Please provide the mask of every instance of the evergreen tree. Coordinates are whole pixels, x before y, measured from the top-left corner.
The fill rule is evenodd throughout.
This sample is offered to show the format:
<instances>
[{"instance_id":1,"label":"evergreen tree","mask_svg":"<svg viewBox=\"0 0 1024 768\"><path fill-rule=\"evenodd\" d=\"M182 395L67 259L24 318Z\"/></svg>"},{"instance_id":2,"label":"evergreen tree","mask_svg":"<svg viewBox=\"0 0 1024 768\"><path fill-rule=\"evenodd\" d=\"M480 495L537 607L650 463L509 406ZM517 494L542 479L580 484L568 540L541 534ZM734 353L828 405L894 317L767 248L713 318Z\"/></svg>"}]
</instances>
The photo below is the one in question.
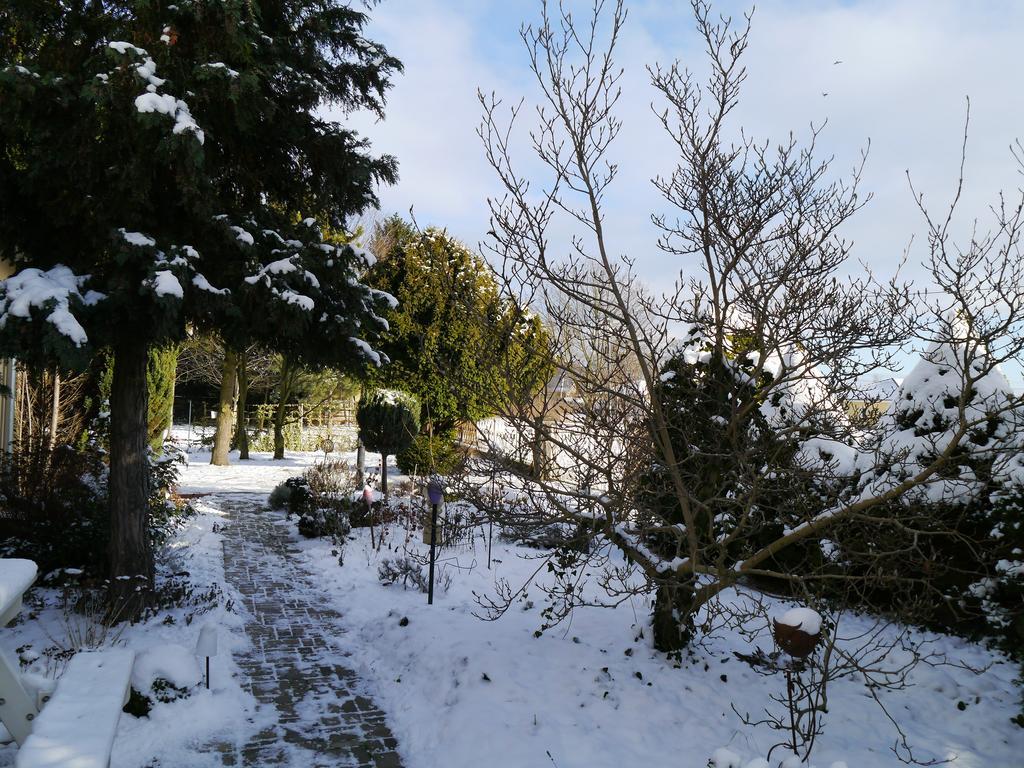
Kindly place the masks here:
<instances>
[{"instance_id":1,"label":"evergreen tree","mask_svg":"<svg viewBox=\"0 0 1024 768\"><path fill-rule=\"evenodd\" d=\"M665 413L677 472L686 486L700 544L709 560L733 564L794 526L811 510L819 508L828 490L815 481L815 475L809 468L806 439L821 440L820 434L793 430L794 424L806 425L806 389L813 386L813 377L804 374L798 386L786 387L767 400L764 394L782 367L793 363L792 355L765 352L752 336L738 333L727 339L725 355L715 355L713 343L694 327L674 356L663 367L654 394ZM653 463L640 478L640 515L650 516L650 529L663 531L649 535L648 545L666 560L687 558L685 543L671 529L684 529L685 521L668 464L667 451L656 446ZM698 585L696 578L689 586L668 578L657 587L653 619L657 647L678 648L688 642L693 625L681 625L677 617L691 614L686 607ZM774 568L788 572L796 562L809 558L821 559L815 542L783 553L784 561L772 560ZM742 526L743 537L729 535ZM763 366L757 364L762 357L770 362ZM822 459L814 455L809 462L816 463Z\"/></svg>"},{"instance_id":2,"label":"evergreen tree","mask_svg":"<svg viewBox=\"0 0 1024 768\"><path fill-rule=\"evenodd\" d=\"M900 478L910 476L939 457L961 422L961 411L969 422L977 425L946 459L941 479L908 499L934 501L951 500L961 503L978 496L988 487L1004 482L1024 444L1024 420L1011 406L1018 398L1000 368L987 365L988 352L976 343L967 343L971 335L964 323L954 318L949 320L949 340L933 343L906 376L895 396L892 411L887 416L889 429L883 440L884 451L890 456L893 473Z\"/></svg>"},{"instance_id":3,"label":"evergreen tree","mask_svg":"<svg viewBox=\"0 0 1024 768\"><path fill-rule=\"evenodd\" d=\"M98 349L111 348L115 360L111 392L110 481L112 598L138 606L154 573L147 531L147 369L149 349L182 338L186 322L250 336L320 365L344 359L363 365L381 362L371 345L384 324L376 314L384 299L358 281L366 262L351 248L324 241L321 225L342 231L348 218L374 203L373 184L395 180L395 160L370 156L367 142L323 115L323 108L383 110L383 95L400 63L361 34L368 17L338 0L201 0L173 3L144 0L99 3L76 0L65 3L9 2L0 15L0 253L20 270L0 288L1 353L68 368L85 366Z\"/></svg>"},{"instance_id":4,"label":"evergreen tree","mask_svg":"<svg viewBox=\"0 0 1024 768\"><path fill-rule=\"evenodd\" d=\"M1024 581L1024 571L1018 560L1024 536L1024 504L1024 422L1014 405L1019 399L1001 369L988 363L989 354L960 317L947 317L946 339L931 343L908 373L895 394L892 408L883 417L881 452L887 460L872 479L878 482L903 481L938 462L935 480L881 507L875 517L887 524L857 527L836 538L844 560L867 571L866 553L883 553L871 567L890 577L865 595L875 609L890 610L902 603L913 605L909 619L954 632L997 631L1019 654L1024 630L1020 599ZM907 597L920 598L916 581L922 574L943 599L923 601ZM965 424L973 425L952 451L947 449L955 434Z\"/></svg>"},{"instance_id":5,"label":"evergreen tree","mask_svg":"<svg viewBox=\"0 0 1024 768\"><path fill-rule=\"evenodd\" d=\"M359 428L359 438L368 450L381 453L381 483L382 491L386 498L388 493L387 476L387 456L399 453L407 448L419 432L419 404L415 397L396 390L377 390L360 401L357 411L357 421Z\"/></svg>"},{"instance_id":6,"label":"evergreen tree","mask_svg":"<svg viewBox=\"0 0 1024 768\"><path fill-rule=\"evenodd\" d=\"M528 314L500 295L494 273L483 259L445 231L431 227L421 232L395 215L377 228L370 246L377 260L366 276L369 283L398 299L385 315L389 325L379 345L391 362L372 376L378 385L406 390L418 396L424 430L401 462L410 470L415 464L422 471L443 471L455 462L453 450L457 424L490 416L510 385L510 363L520 379L523 371L534 369L527 361L546 352L547 338L539 318ZM544 383L540 378L531 384L537 388Z\"/></svg>"},{"instance_id":7,"label":"evergreen tree","mask_svg":"<svg viewBox=\"0 0 1024 768\"><path fill-rule=\"evenodd\" d=\"M159 451L163 444L165 433L171 427L175 386L175 378L179 351L177 345L150 348L147 368L148 410L148 442L153 451Z\"/></svg>"}]
</instances>

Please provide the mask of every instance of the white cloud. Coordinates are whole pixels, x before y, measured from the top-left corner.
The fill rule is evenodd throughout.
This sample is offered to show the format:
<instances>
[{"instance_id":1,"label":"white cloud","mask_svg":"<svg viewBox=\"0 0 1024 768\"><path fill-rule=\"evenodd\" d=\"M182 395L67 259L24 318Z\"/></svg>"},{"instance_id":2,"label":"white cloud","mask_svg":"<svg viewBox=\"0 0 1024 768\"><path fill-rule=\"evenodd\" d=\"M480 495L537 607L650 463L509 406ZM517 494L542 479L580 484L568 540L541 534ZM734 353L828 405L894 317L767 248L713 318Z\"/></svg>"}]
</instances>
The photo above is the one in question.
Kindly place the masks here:
<instances>
[{"instance_id":1,"label":"white cloud","mask_svg":"<svg viewBox=\"0 0 1024 768\"><path fill-rule=\"evenodd\" d=\"M374 152L393 154L399 159L400 182L395 187L380 190L382 213L397 212L405 216L413 205L419 224L445 226L474 245L487 227L486 197L493 192L492 180L476 131L481 115L476 93L478 87L505 92L515 80L504 80L478 47L479 31L472 26L473 19L449 2L426 0L419 2L391 2L379 6L368 34L382 40L404 63L405 73L397 77L394 89L387 95L386 120L379 122L365 115L355 115L348 123L372 140Z\"/></svg>"},{"instance_id":2,"label":"white cloud","mask_svg":"<svg viewBox=\"0 0 1024 768\"><path fill-rule=\"evenodd\" d=\"M885 273L897 261L913 235L918 235L912 255L922 256L923 226L908 189L904 171L909 169L931 205L947 203L955 187L966 95L972 98L972 120L963 217L984 219L998 190L1016 191L1019 181L1007 147L1024 129L1024 92L1017 86L1019 39L1024 27L1024 4L1011 2L968 3L939 0L789 1L769 0L758 3L747 64L751 73L736 118L753 136L783 138L791 129L804 136L809 123L830 120L819 146L824 154L835 154L837 171L846 172L870 137L871 153L863 188L875 197L844 233L856 241L855 255ZM395 188L381 191L383 210L404 212L414 204L420 222L446 226L472 245L487 231L486 197L500 193L498 181L486 163L475 130L481 116L475 89L495 90L509 102L539 96L522 56L509 55L518 43L518 23L536 18L540 4L430 0L391 0L375 9L371 33L386 42L408 69L390 96L386 121L356 123L377 148L399 157L401 179ZM657 251L649 214L661 207L649 178L672 170L672 152L648 108L655 96L643 70L645 64L678 58L699 72L703 66L686 4L671 0L637 0L618 59L627 69L621 112L626 124L614 157L621 163L620 179L607 200L612 246L637 258L640 273L657 288L668 288L681 266ZM731 0L723 5L733 14L745 7Z\"/></svg>"}]
</instances>

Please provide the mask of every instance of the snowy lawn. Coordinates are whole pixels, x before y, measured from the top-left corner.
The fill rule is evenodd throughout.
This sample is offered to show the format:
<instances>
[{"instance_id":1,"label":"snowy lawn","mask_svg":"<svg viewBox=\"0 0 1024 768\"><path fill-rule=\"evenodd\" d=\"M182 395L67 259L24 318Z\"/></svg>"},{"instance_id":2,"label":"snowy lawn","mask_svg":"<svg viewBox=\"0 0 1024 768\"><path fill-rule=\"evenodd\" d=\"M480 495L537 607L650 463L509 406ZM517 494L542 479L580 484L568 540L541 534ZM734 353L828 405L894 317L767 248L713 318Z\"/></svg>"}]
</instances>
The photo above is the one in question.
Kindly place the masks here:
<instances>
[{"instance_id":1,"label":"snowy lawn","mask_svg":"<svg viewBox=\"0 0 1024 768\"><path fill-rule=\"evenodd\" d=\"M744 725L731 707L757 715L785 685L781 677L762 677L733 656L733 651L750 652L752 645L732 633L712 639L679 665L652 650L648 626L650 606L641 598L612 609L579 609L570 622L537 635L544 605L539 589L529 590L499 621L482 621L475 594L493 594L498 578L516 587L535 572L538 552L494 538L491 570L486 569L486 532L478 530L472 543L441 552L438 587L433 607L415 587L383 586L377 576L380 564L409 550L425 555L420 532L391 527L379 552L371 548L369 529L357 529L340 553L330 541L299 539L301 561L321 579L313 599L332 601L346 624L344 660L371 687L375 700L386 710L407 768L520 768L526 766L596 768L641 765L687 768L756 766L783 734ZM165 766L220 766L215 743L243 744L274 717L241 690L233 657L245 649L244 612L225 580L216 498L196 498L200 512L162 553L161 575L186 571L197 590L215 584L226 593L207 613L190 604L164 612L145 624L126 628L116 640L140 654L139 676L194 677L200 666L188 661L202 625L219 626L221 653L213 662L213 690L198 689L187 699L156 705L148 718L121 717L112 766L134 768L154 763ZM931 649L985 672L977 676L956 666L917 667L908 690L882 694L920 760L949 760L959 768L1008 768L1022 764L1024 731L1008 721L1018 710L1017 667L976 644L939 636ZM861 683L845 679L832 685L824 733L816 745L810 763L825 768L844 763L850 768L901 765L890 749L899 735ZM322 454L292 454L282 463L261 454L227 468L210 467L208 453L195 452L178 488L185 494L238 493L266 495L274 486L321 458ZM0 645L8 655L29 644L25 657L67 644L70 629L57 590L36 588L18 623L0 632ZM844 634L871 623L867 618L846 618ZM0 749L0 765L12 764L15 749ZM54 665L41 655L33 665L43 671ZM779 616L792 606L779 601L772 611ZM786 755L776 749L772 766Z\"/></svg>"},{"instance_id":2,"label":"snowy lawn","mask_svg":"<svg viewBox=\"0 0 1024 768\"><path fill-rule=\"evenodd\" d=\"M370 532L357 528L341 553L327 540L301 540L300 550L348 625L349 661L357 673L376 686L375 697L387 712L409 768L514 768L546 765L561 768L644 765L702 768L713 759L718 768L755 766L785 734L744 725L731 706L757 716L785 686L782 676L763 677L732 655L753 650L749 642L731 634L711 640L678 665L653 650L648 627L650 604L639 599L612 609L579 609L570 621L537 636L544 604L539 591L529 592L497 622L482 621L475 594L493 593L498 578L518 587L538 568L537 551L494 539L492 569L487 571L485 531L479 530L471 546L441 553L439 574L450 589L437 589L433 607L415 587L382 586L377 573L382 560L400 557L406 547L425 556L421 533L392 527L379 552L370 547ZM881 694L919 760L946 760L961 768L1008 768L1022 763L1024 731L1009 721L1019 710L1018 668L985 647L938 635L928 650L945 655L954 666L917 666L909 690ZM824 733L815 746L811 763L824 768L902 765L891 750L899 735L862 684L848 678L832 684ZM256 466L226 470L224 478L263 477L267 492L283 475L260 474ZM845 617L842 635L875 625L870 618ZM197 465L188 472L188 482L207 483L211 470ZM772 613L780 616L791 606L779 600ZM954 665L959 662L985 671L978 675ZM301 465L317 458L308 453L293 460ZM765 633L761 646L770 650L772 642ZM786 756L776 749L773 766Z\"/></svg>"},{"instance_id":3,"label":"snowy lawn","mask_svg":"<svg viewBox=\"0 0 1024 768\"><path fill-rule=\"evenodd\" d=\"M735 650L750 653L751 645L734 637L716 639L678 666L653 650L647 625L651 607L640 600L611 609L580 609L568 623L534 636L542 623L540 595L528 595L496 622L481 621L474 593L493 592L497 577L517 586L537 568L536 551L494 541L492 571L486 571L486 542L478 536L474 550L443 554L443 572L451 576L450 590L436 592L433 607L419 591L379 584L376 566L405 540L395 531L380 552L371 549L367 529L357 529L341 568L329 542L312 540L301 545L311 567L318 569L348 623L356 671L378 682L377 700L393 718L393 729L411 768L554 766L561 768L633 765L703 767L719 748L719 768L731 767L728 751L742 759L741 766L765 754L784 735L743 725L730 704L756 715L771 704L768 694L783 691L783 679L762 677L732 655ZM910 690L883 694L920 760L947 759L964 768L1007 768L1021 764L1024 730L1010 723L1020 697L1012 682L1019 669L980 647L952 638L938 638L933 648L974 667L991 666L979 677L956 667L917 667ZM900 765L890 749L898 734L861 685L845 679L833 685L824 735L815 747L811 763L825 767L842 760L850 767ZM867 619L848 619L843 634L871 624ZM426 552L426 547L415 537L406 546ZM776 749L773 764L786 755ZM761 647L772 648L767 635Z\"/></svg>"},{"instance_id":4,"label":"snowy lawn","mask_svg":"<svg viewBox=\"0 0 1024 768\"><path fill-rule=\"evenodd\" d=\"M121 714L111 762L112 768L138 768L149 765L202 767L222 765L218 755L212 753L210 744L244 742L261 726L253 698L241 690L233 657L247 646L237 600L224 578L221 536L215 529L224 523L221 513L199 502L198 512L158 555L158 588L176 573L175 582L188 585L189 592L178 607L162 610L145 623L105 630L98 620L98 610L80 612L65 604L64 589L35 586L26 596L26 603L16 622L0 631L0 649L12 663L20 659L24 672L50 678L60 673L66 664L61 652L70 648L120 646L136 652L132 686L148 690L155 678L162 678L179 687L191 689L190 696L173 701L155 703L147 718ZM200 684L202 664L193 654L201 628L210 623L218 628L220 654L212 660L211 691ZM0 766L13 765L17 750L14 743L0 749Z\"/></svg>"}]
</instances>

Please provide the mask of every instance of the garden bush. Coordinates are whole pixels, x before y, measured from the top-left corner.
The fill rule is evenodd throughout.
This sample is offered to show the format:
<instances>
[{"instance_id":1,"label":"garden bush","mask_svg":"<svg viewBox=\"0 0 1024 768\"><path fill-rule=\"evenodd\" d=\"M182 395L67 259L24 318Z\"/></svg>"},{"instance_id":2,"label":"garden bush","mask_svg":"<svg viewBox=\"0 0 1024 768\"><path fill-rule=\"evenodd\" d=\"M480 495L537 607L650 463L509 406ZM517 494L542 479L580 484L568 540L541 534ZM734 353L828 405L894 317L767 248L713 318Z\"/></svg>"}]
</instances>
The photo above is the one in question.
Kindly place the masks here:
<instances>
[{"instance_id":1,"label":"garden bush","mask_svg":"<svg viewBox=\"0 0 1024 768\"><path fill-rule=\"evenodd\" d=\"M29 558L36 562L43 573L69 567L81 569L86 577L104 577L107 572L107 545L109 537L109 514L107 504L107 470L104 451L93 442L82 447L60 446L53 450L22 445L0 458L0 556ZM159 458L151 458L151 483L149 503L149 535L154 544L163 543L194 510L183 500L173 495L172 490L180 471L184 456L167 445Z\"/></svg>"},{"instance_id":2,"label":"garden bush","mask_svg":"<svg viewBox=\"0 0 1024 768\"><path fill-rule=\"evenodd\" d=\"M411 475L415 474L420 476L433 475L452 475L457 473L465 459L465 452L458 444L458 433L456 429L436 431L432 435L422 432L415 436L406 448L396 455L397 464L403 473Z\"/></svg>"},{"instance_id":3,"label":"garden bush","mask_svg":"<svg viewBox=\"0 0 1024 768\"><path fill-rule=\"evenodd\" d=\"M336 537L346 537L351 531L351 527L348 514L337 507L327 507L314 509L300 516L298 522L298 530L300 534L308 538L318 538L327 536Z\"/></svg>"}]
</instances>

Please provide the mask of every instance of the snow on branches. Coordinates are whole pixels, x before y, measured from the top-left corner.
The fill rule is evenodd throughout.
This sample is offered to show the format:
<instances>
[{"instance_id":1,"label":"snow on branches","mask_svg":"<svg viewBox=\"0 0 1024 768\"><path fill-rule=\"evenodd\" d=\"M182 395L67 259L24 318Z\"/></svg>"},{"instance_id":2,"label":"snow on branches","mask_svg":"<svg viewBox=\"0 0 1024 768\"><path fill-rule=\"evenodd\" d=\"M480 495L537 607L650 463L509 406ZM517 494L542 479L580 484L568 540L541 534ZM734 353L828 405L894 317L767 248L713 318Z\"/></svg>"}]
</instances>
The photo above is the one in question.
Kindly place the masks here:
<instances>
[{"instance_id":1,"label":"snow on branches","mask_svg":"<svg viewBox=\"0 0 1024 768\"><path fill-rule=\"evenodd\" d=\"M79 276L66 266L59 264L45 271L37 268L24 269L0 284L0 329L5 328L12 317L27 321L31 319L33 308L45 313L45 320L77 347L81 347L87 343L88 337L84 328L74 314L74 305L91 306L103 299L104 295L95 291L87 291L84 295L79 291L89 279L89 275Z\"/></svg>"},{"instance_id":2,"label":"snow on branches","mask_svg":"<svg viewBox=\"0 0 1024 768\"><path fill-rule=\"evenodd\" d=\"M108 48L122 56L132 55L140 61L135 66L136 75L146 83L146 91L135 98L135 107L140 114L156 113L166 115L172 118L174 122L172 134L192 133L200 144L204 143L205 135L192 116L188 104L184 101L170 94L160 93L158 89L165 85L167 81L156 76L156 64L146 50L122 41L113 41L108 44ZM107 83L107 78L102 79Z\"/></svg>"},{"instance_id":3,"label":"snow on branches","mask_svg":"<svg viewBox=\"0 0 1024 768\"><path fill-rule=\"evenodd\" d=\"M238 289L252 306L260 308L259 324L264 324L275 333L294 335L296 345L307 347L312 358L326 361L339 353L331 350L341 342L349 358L378 367L388 358L372 345L378 334L388 329L387 321L379 314L397 301L390 294L367 287L360 278L367 264L357 249L346 243L328 242L316 221L310 218L289 226L264 226L251 219L235 225L226 214L215 216L215 222L224 228L226 239L247 255L248 263Z\"/></svg>"}]
</instances>

